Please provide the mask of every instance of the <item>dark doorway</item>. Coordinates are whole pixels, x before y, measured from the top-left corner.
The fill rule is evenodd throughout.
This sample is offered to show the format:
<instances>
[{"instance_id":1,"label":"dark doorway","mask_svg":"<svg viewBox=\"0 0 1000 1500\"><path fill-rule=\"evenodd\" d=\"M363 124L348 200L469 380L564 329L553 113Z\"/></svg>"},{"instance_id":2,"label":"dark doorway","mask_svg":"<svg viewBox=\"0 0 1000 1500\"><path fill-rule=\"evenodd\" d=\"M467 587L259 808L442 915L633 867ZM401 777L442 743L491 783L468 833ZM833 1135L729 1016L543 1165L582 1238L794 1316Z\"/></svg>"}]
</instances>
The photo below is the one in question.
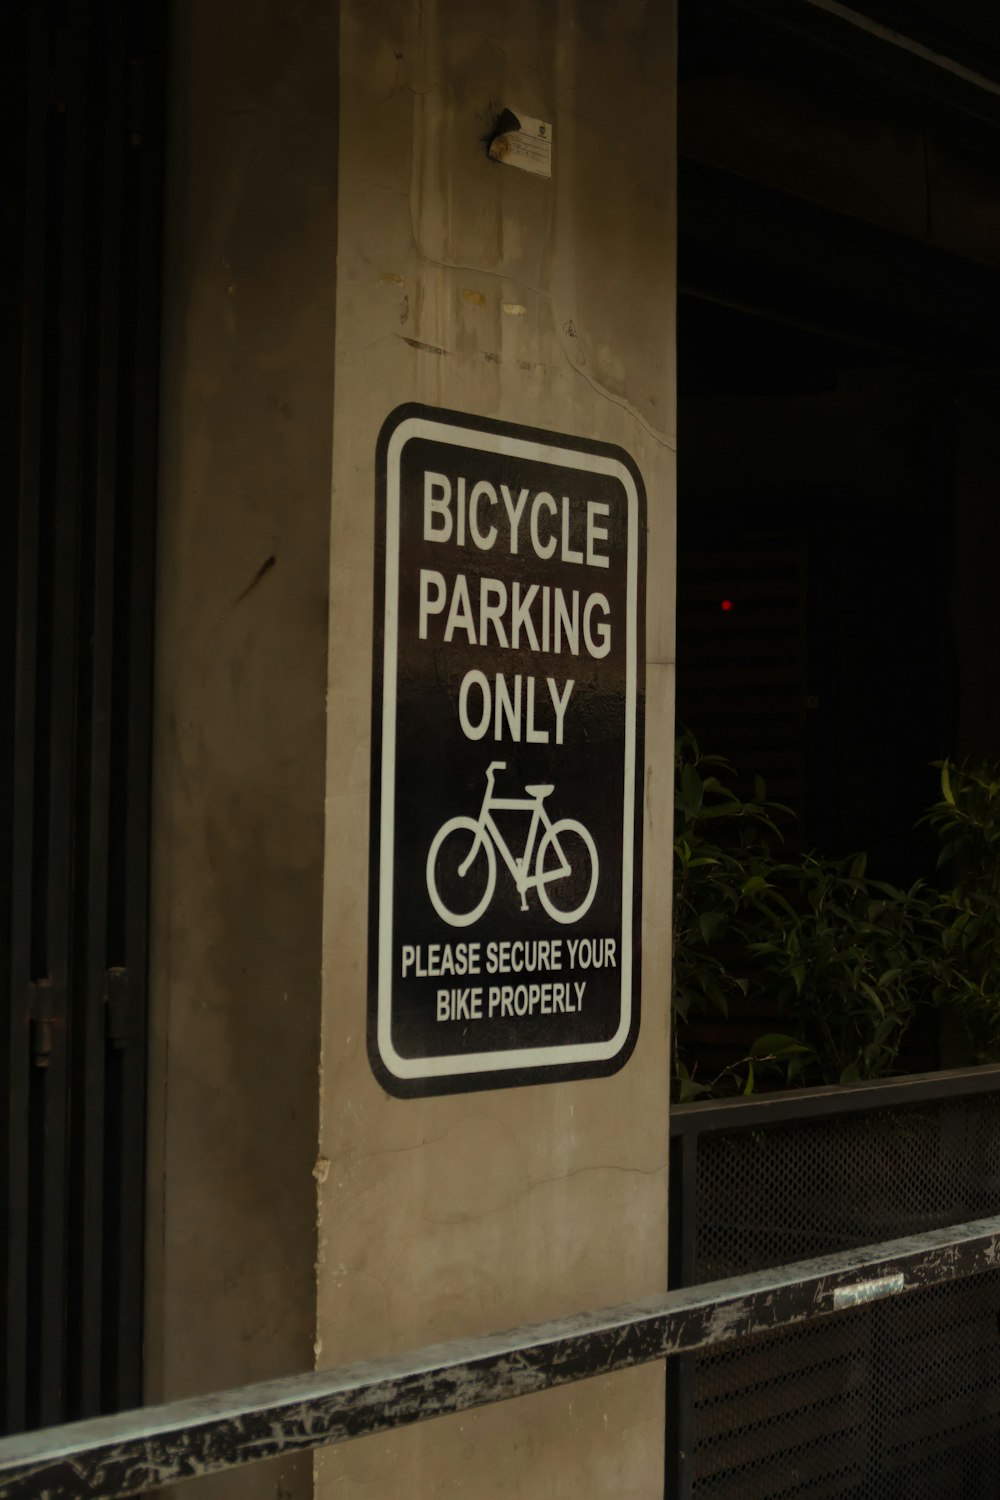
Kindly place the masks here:
<instances>
[{"instance_id":1,"label":"dark doorway","mask_svg":"<svg viewBox=\"0 0 1000 1500\"><path fill-rule=\"evenodd\" d=\"M9 395L0 420L4 488L0 646L0 948L6 972L3 1039L0 1043L0 1288L0 1430L14 1431L135 1404L141 1400L145 1110L145 1006L154 495L155 491L164 6L144 0L96 0L86 5L36 3L4 8L4 50L10 72L7 191L14 212L4 354Z\"/></svg>"}]
</instances>

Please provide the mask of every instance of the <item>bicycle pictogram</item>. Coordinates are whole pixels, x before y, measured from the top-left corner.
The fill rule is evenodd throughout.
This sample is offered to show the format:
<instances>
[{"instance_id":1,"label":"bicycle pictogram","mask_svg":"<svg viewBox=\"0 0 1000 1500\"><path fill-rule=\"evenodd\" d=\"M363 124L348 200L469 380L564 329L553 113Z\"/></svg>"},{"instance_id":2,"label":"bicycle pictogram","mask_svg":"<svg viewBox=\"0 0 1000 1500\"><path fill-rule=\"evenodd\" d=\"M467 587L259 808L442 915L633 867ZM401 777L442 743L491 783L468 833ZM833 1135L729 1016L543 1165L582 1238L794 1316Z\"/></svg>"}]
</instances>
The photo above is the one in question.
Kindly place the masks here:
<instances>
[{"instance_id":1,"label":"bicycle pictogram","mask_svg":"<svg viewBox=\"0 0 1000 1500\"><path fill-rule=\"evenodd\" d=\"M581 822L567 817L553 822L544 805L555 786L538 784L524 787L525 797L499 797L494 794L495 774L506 769L505 762L492 762L486 770L487 784L478 818L460 815L445 822L432 840L427 857L426 876L428 893L438 917L455 927L469 926L484 913L494 894L497 875L496 851L500 852L521 897L521 911L528 911L527 892L534 887L544 910L556 921L567 925L581 919L588 910L596 892L599 870L598 855L592 836ZM532 818L521 857L514 856L495 820L494 812L528 812Z\"/></svg>"}]
</instances>

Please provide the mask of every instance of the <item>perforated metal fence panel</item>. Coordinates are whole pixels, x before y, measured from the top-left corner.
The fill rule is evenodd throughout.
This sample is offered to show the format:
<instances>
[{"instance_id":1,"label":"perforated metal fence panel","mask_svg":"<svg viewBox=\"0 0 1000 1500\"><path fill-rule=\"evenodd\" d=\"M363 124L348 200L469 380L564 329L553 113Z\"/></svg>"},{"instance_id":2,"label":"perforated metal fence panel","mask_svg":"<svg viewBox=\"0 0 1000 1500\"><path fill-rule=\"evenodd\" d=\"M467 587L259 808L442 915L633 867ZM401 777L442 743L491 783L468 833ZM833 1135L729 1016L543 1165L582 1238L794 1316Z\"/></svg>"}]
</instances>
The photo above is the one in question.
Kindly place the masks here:
<instances>
[{"instance_id":1,"label":"perforated metal fence panel","mask_svg":"<svg viewBox=\"0 0 1000 1500\"><path fill-rule=\"evenodd\" d=\"M686 1356L674 1376L674 1493L704 1500L780 1500L797 1496L884 1500L994 1500L1000 1492L1000 1271L847 1311L790 1332L756 1337L716 1353ZM686 1282L709 1281L995 1213L1000 1205L1000 1093L904 1104L893 1107L835 1116L824 1115L825 1101L817 1101L813 1115L768 1125L759 1111L748 1129L707 1129L687 1136Z\"/></svg>"}]
</instances>

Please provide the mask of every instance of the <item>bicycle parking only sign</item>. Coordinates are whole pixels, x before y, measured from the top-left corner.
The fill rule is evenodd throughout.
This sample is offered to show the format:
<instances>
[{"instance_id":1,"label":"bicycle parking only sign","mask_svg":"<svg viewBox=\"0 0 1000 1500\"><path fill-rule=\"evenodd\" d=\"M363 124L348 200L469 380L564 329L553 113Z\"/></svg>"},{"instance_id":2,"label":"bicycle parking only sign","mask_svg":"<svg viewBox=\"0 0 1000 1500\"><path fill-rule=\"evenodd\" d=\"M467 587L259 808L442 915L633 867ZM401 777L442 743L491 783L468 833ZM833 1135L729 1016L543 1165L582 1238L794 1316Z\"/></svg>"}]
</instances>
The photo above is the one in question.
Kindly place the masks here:
<instances>
[{"instance_id":1,"label":"bicycle parking only sign","mask_svg":"<svg viewBox=\"0 0 1000 1500\"><path fill-rule=\"evenodd\" d=\"M607 445L427 407L405 406L388 418L377 445L378 539L375 589L368 1042L372 1066L386 1090L403 1096L551 1081L613 1072L626 1062L638 1033L645 502L640 474L627 453Z\"/></svg>"}]
</instances>

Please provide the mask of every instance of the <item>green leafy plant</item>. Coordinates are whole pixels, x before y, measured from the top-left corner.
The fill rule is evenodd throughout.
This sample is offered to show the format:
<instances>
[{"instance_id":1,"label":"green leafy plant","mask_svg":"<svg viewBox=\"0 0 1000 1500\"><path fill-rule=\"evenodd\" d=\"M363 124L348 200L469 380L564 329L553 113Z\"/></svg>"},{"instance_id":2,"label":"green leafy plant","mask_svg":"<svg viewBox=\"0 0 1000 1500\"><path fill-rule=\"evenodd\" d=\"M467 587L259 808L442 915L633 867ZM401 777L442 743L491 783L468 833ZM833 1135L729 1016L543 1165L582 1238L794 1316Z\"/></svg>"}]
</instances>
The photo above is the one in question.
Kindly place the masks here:
<instances>
[{"instance_id":1,"label":"green leafy plant","mask_svg":"<svg viewBox=\"0 0 1000 1500\"><path fill-rule=\"evenodd\" d=\"M765 783L758 777L749 801L735 793L733 768L720 757L703 755L690 732L678 740L676 768L674 956L675 1088L680 1100L752 1091L761 1086L860 1081L884 1076L897 1069L901 1044L918 1011L956 988L950 969L964 948L975 953L961 983L967 1010L983 1033L992 1024L1000 1057L1000 1005L987 1003L1000 981L1000 778L970 784L967 797L945 799L928 817L948 838L943 858L966 858L981 874L944 896L918 883L906 891L869 876L863 853L841 861L782 852L780 821L790 810L768 800ZM714 1014L724 1016L741 1003L747 1013L779 1016L786 1029L758 1037L743 1056L706 1079L684 1047L685 1023ZM994 863L984 883L982 847L987 835Z\"/></svg>"},{"instance_id":2,"label":"green leafy plant","mask_svg":"<svg viewBox=\"0 0 1000 1500\"><path fill-rule=\"evenodd\" d=\"M849 1083L884 1076L894 1070L903 1037L930 988L932 966L928 953L935 930L931 904L919 883L906 892L867 876L865 855L838 862L807 855L783 868L786 902L783 909L769 908L762 936L748 944L759 961L755 982L765 985L790 1027L810 1048L812 1081Z\"/></svg>"},{"instance_id":3,"label":"green leafy plant","mask_svg":"<svg viewBox=\"0 0 1000 1500\"><path fill-rule=\"evenodd\" d=\"M674 1011L682 1022L695 1015L714 1012L727 1017L732 1003L748 991L752 964L747 935L757 930L773 902L781 909L787 904L771 879L776 866L769 840L781 838L776 818L790 810L767 800L765 783L756 777L754 797L745 801L732 789L733 769L722 757L703 755L693 734L684 731L677 741L674 860ZM699 1079L680 1054L679 1031L675 1023L674 1035L676 1092L682 1101L728 1093L752 1093L760 1080L791 1068L810 1048L795 1038L774 1032L757 1039L746 1056L708 1080Z\"/></svg>"},{"instance_id":4,"label":"green leafy plant","mask_svg":"<svg viewBox=\"0 0 1000 1500\"><path fill-rule=\"evenodd\" d=\"M969 1061L1000 1062L1000 765L990 762L960 767L947 760L939 763L941 796L922 821L933 830L941 844L938 866L951 877L951 884L939 893L935 913L939 927L939 943L934 962L934 999L964 1031Z\"/></svg>"}]
</instances>

